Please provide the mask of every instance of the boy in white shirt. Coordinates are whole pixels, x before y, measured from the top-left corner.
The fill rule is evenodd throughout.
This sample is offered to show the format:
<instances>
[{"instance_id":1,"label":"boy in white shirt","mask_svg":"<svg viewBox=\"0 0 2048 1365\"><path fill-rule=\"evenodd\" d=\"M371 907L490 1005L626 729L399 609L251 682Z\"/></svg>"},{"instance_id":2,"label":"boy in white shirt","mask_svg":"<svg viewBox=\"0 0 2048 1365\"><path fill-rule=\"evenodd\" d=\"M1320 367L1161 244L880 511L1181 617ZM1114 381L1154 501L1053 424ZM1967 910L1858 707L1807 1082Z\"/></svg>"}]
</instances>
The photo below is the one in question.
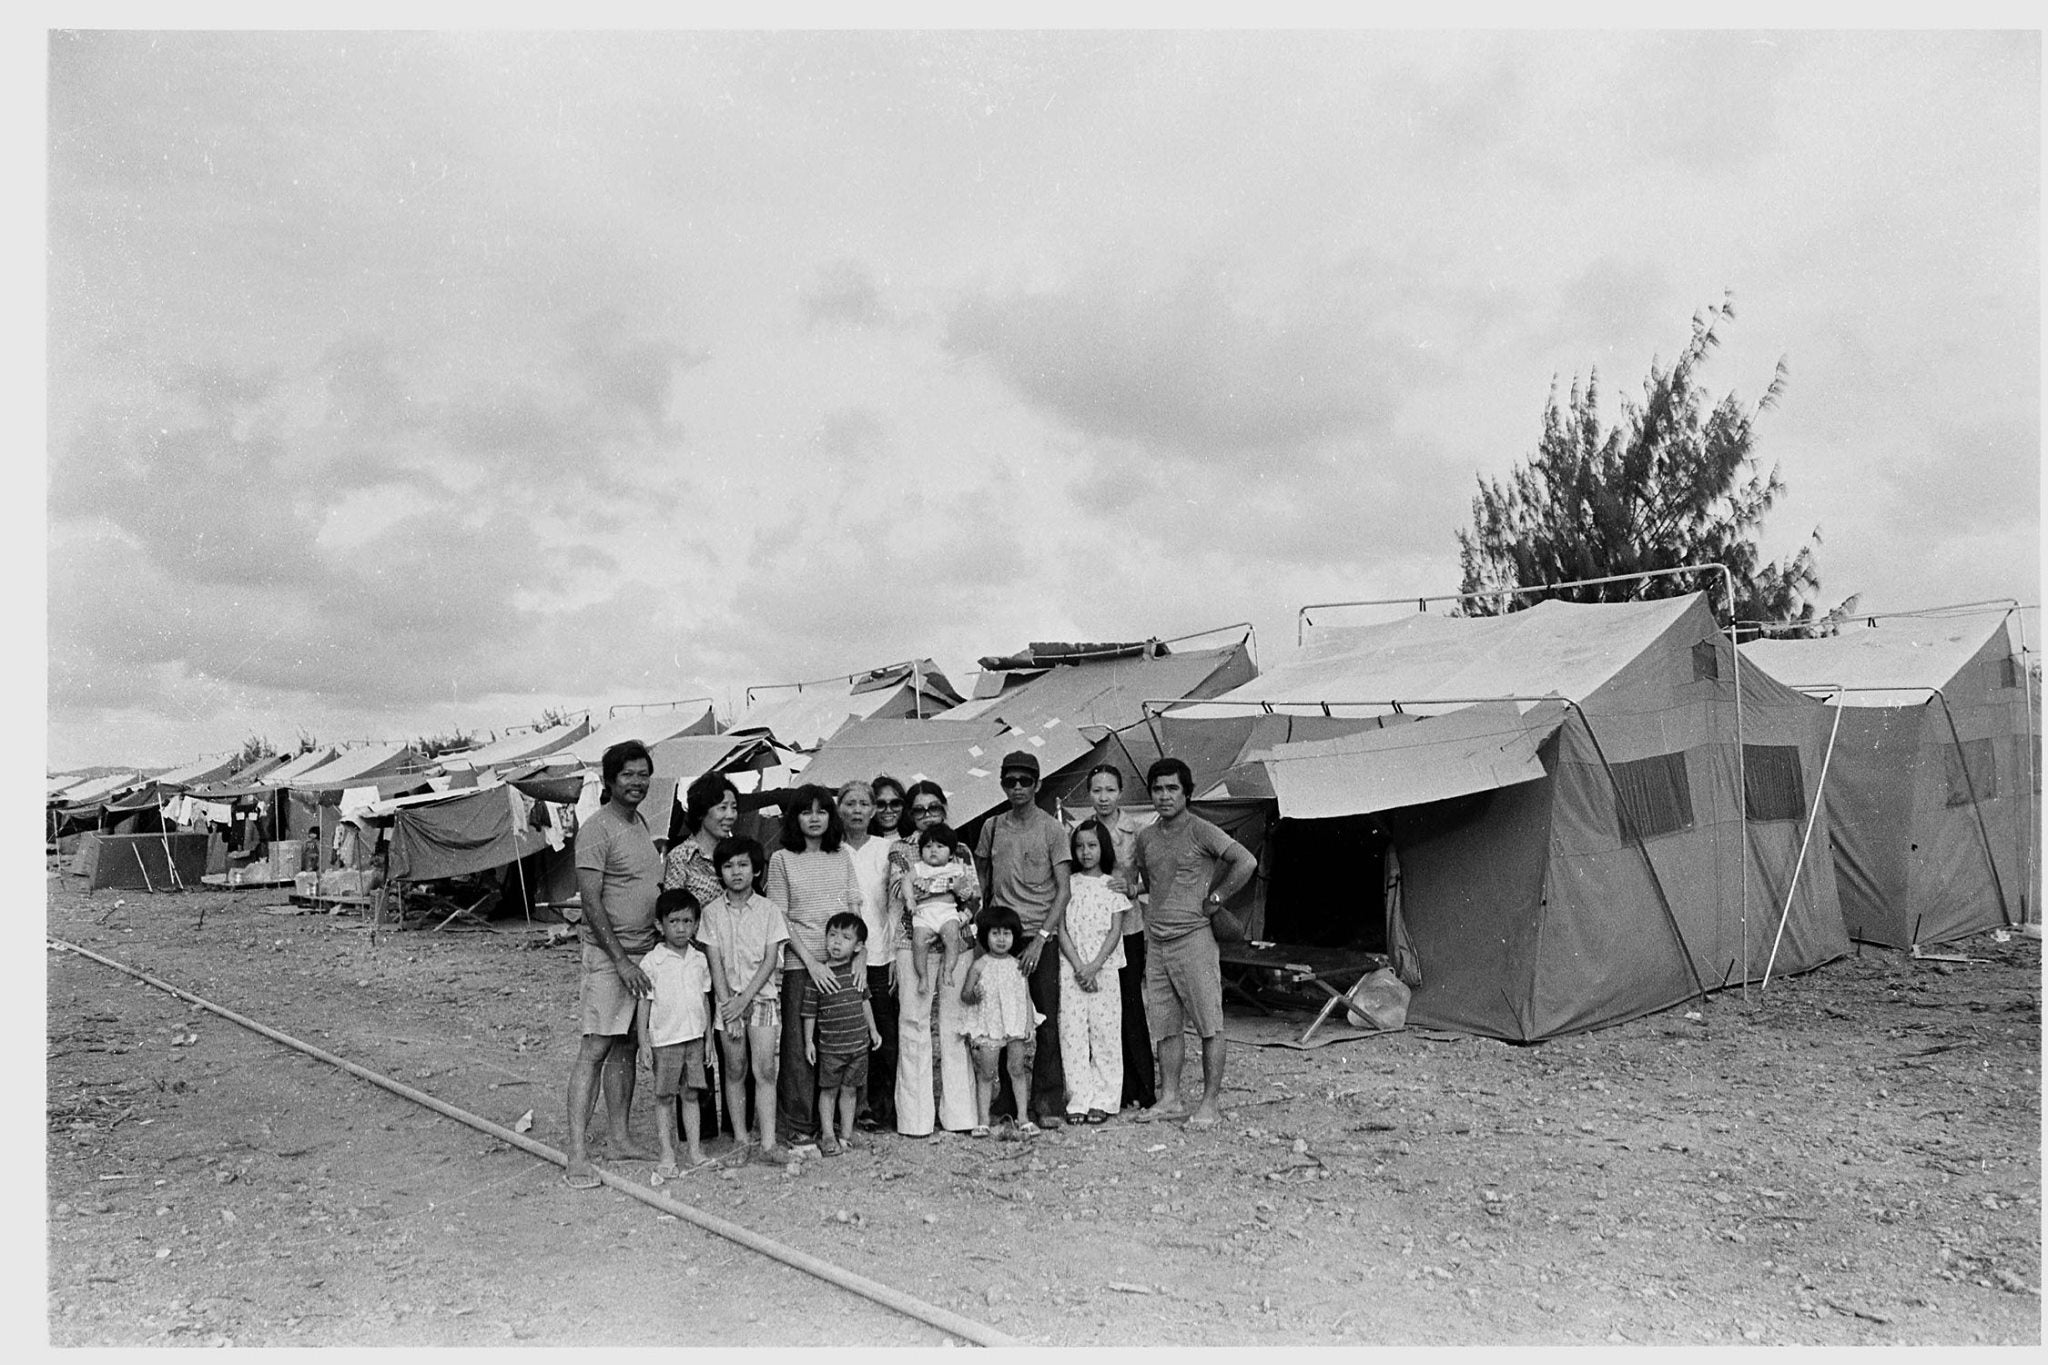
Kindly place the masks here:
<instances>
[{"instance_id":1,"label":"boy in white shirt","mask_svg":"<svg viewBox=\"0 0 2048 1365\"><path fill-rule=\"evenodd\" d=\"M656 1187L682 1176L686 1169L677 1162L677 1098L682 1097L682 1123L690 1169L704 1165L699 1097L707 1085L703 1043L710 1021L709 998L712 982L707 955L694 941L699 919L699 903L688 890L676 888L661 892L655 907L656 925L662 940L639 961L651 984L653 995L638 1001L635 1024L642 1061L648 1064L654 1078L655 1112L662 1159L651 1179Z\"/></svg>"}]
</instances>

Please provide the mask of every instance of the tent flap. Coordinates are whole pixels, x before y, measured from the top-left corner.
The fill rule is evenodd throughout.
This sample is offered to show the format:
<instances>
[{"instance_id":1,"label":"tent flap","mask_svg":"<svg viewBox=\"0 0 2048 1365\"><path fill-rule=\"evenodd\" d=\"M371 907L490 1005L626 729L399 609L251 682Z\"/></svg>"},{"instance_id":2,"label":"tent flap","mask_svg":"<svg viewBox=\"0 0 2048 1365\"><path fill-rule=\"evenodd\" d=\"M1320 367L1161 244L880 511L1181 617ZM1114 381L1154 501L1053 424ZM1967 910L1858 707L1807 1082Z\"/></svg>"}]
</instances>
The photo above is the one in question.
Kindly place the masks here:
<instances>
[{"instance_id":1,"label":"tent flap","mask_svg":"<svg viewBox=\"0 0 2048 1365\"><path fill-rule=\"evenodd\" d=\"M1524 715L1501 709L1473 709L1408 725L1367 731L1335 739L1282 744L1250 756L1266 767L1283 818L1316 819L1363 814L1429 803L1537 780L1546 775L1538 750L1563 722L1564 708L1545 704Z\"/></svg>"}]
</instances>

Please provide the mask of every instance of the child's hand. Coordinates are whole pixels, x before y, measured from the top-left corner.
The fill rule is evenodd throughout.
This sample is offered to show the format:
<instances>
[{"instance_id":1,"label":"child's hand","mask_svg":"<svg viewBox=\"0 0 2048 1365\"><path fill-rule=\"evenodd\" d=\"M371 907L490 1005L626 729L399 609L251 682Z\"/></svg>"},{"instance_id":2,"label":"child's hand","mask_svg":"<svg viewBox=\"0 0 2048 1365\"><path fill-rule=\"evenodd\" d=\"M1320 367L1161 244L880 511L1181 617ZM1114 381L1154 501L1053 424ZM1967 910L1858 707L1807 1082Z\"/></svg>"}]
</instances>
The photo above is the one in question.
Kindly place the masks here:
<instances>
[{"instance_id":1,"label":"child's hand","mask_svg":"<svg viewBox=\"0 0 2048 1365\"><path fill-rule=\"evenodd\" d=\"M816 1059L815 1039L806 1039L805 1046L805 1055L807 1063L815 1067Z\"/></svg>"},{"instance_id":2,"label":"child's hand","mask_svg":"<svg viewBox=\"0 0 2048 1365\"><path fill-rule=\"evenodd\" d=\"M1109 877L1107 884L1108 889L1116 894L1126 896L1130 894L1130 885L1121 874L1112 874Z\"/></svg>"},{"instance_id":3,"label":"child's hand","mask_svg":"<svg viewBox=\"0 0 2048 1365\"><path fill-rule=\"evenodd\" d=\"M871 1028L871 1047L878 1049L882 1046L882 1036L878 1028Z\"/></svg>"},{"instance_id":4,"label":"child's hand","mask_svg":"<svg viewBox=\"0 0 2048 1365\"><path fill-rule=\"evenodd\" d=\"M647 1067L651 1072L653 1064L653 1051L650 1045L643 1043L638 1049L638 1060L641 1065Z\"/></svg>"},{"instance_id":5,"label":"child's hand","mask_svg":"<svg viewBox=\"0 0 2048 1365\"><path fill-rule=\"evenodd\" d=\"M1076 972L1076 980L1081 989L1087 992L1094 992L1098 989L1097 974L1096 969L1091 968Z\"/></svg>"},{"instance_id":6,"label":"child's hand","mask_svg":"<svg viewBox=\"0 0 2048 1365\"><path fill-rule=\"evenodd\" d=\"M731 997L720 1006L720 1019L728 1027L738 1025L745 1013L746 1005L739 997Z\"/></svg>"},{"instance_id":7,"label":"child's hand","mask_svg":"<svg viewBox=\"0 0 2048 1365\"><path fill-rule=\"evenodd\" d=\"M970 980L962 987L961 996L962 1002L970 1005L980 1003L982 995L978 980Z\"/></svg>"}]
</instances>

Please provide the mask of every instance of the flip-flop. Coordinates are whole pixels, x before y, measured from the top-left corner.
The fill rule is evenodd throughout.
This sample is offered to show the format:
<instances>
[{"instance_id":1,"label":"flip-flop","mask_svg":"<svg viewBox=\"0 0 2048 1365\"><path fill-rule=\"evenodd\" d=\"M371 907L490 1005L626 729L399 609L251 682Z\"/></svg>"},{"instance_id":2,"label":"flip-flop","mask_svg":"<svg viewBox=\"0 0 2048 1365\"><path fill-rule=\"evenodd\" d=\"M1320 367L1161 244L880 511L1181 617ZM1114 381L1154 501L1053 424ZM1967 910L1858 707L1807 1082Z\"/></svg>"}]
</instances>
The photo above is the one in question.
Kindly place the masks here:
<instances>
[{"instance_id":1,"label":"flip-flop","mask_svg":"<svg viewBox=\"0 0 2048 1365\"><path fill-rule=\"evenodd\" d=\"M1109 1116L1106 1111L1097 1109L1088 1111L1085 1117L1085 1122L1090 1125L1100 1125L1108 1122Z\"/></svg>"},{"instance_id":2,"label":"flip-flop","mask_svg":"<svg viewBox=\"0 0 2048 1365\"><path fill-rule=\"evenodd\" d=\"M1036 1135L1043 1131L1039 1125L1027 1120L1016 1125L1015 1131L1021 1136L1027 1136Z\"/></svg>"},{"instance_id":3,"label":"flip-flop","mask_svg":"<svg viewBox=\"0 0 2048 1365\"><path fill-rule=\"evenodd\" d=\"M1217 1117L1189 1115L1185 1126L1191 1130L1205 1130L1217 1126L1221 1120Z\"/></svg>"},{"instance_id":4,"label":"flip-flop","mask_svg":"<svg viewBox=\"0 0 2048 1365\"><path fill-rule=\"evenodd\" d=\"M678 1166L666 1163L656 1167L650 1175L650 1181L651 1185L658 1188L672 1181L680 1180L684 1173L684 1169Z\"/></svg>"},{"instance_id":5,"label":"flip-flop","mask_svg":"<svg viewBox=\"0 0 2048 1365\"><path fill-rule=\"evenodd\" d=\"M598 1188L603 1184L602 1180L594 1173L578 1175L565 1172L562 1177L563 1183L574 1189L584 1190Z\"/></svg>"},{"instance_id":6,"label":"flip-flop","mask_svg":"<svg viewBox=\"0 0 2048 1365\"><path fill-rule=\"evenodd\" d=\"M969 1130L969 1136L973 1138L987 1138L991 1136L991 1131L989 1127L984 1125L977 1125Z\"/></svg>"},{"instance_id":7,"label":"flip-flop","mask_svg":"<svg viewBox=\"0 0 2048 1365\"><path fill-rule=\"evenodd\" d=\"M1150 1108L1141 1109L1133 1117L1133 1122L1141 1124L1176 1120L1186 1118L1189 1111L1183 1109L1165 1110L1156 1105Z\"/></svg>"}]
</instances>

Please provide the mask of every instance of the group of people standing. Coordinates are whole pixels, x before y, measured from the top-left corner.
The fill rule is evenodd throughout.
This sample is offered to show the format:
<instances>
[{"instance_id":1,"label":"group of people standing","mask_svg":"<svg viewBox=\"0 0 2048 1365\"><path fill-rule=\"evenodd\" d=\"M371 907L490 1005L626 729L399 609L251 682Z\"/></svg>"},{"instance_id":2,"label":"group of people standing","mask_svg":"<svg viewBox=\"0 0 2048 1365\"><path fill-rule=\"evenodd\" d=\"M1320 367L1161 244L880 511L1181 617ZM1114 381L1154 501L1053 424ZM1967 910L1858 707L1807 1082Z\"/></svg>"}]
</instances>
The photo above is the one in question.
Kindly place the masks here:
<instances>
[{"instance_id":1,"label":"group of people standing","mask_svg":"<svg viewBox=\"0 0 2048 1365\"><path fill-rule=\"evenodd\" d=\"M656 1182L681 1173L670 1099L703 1088L702 1050L717 1036L726 1104L739 1152L779 1164L811 1146L832 1156L878 1129L918 1138L942 1131L985 1137L1000 1120L1027 1134L1064 1123L1101 1124L1128 1107L1142 1123L1170 1117L1213 1126L1224 1070L1220 974L1210 920L1255 871L1251 853L1187 807L1193 776L1179 759L1162 759L1146 777L1158 820L1147 827L1122 810L1122 774L1107 764L1089 773L1090 817L1071 830L1039 805L1040 765L1028 750L1006 754L998 771L1006 800L970 847L948 823L947 796L937 783L888 778L797 788L786 800L774 851L736 835L740 794L722 774L704 774L684 791L684 835L662 856L638 807L652 780L652 758L631 741L606 751L600 768L607 800L579 831L575 855L582 908L581 1043L568 1088L569 1183L596 1185L588 1134L598 1094L604 1095L613 1158L654 1159L628 1132L637 1030L655 1080L661 1144ZM1191 1110L1179 1093L1185 1028L1201 1038L1204 1092ZM679 941L702 953L704 973L686 978L658 954L664 980L652 979L641 961ZM704 1161L692 1104L684 1103L690 1165ZM662 1009L666 980L698 999ZM746 1124L749 1078L757 1133Z\"/></svg>"}]
</instances>

